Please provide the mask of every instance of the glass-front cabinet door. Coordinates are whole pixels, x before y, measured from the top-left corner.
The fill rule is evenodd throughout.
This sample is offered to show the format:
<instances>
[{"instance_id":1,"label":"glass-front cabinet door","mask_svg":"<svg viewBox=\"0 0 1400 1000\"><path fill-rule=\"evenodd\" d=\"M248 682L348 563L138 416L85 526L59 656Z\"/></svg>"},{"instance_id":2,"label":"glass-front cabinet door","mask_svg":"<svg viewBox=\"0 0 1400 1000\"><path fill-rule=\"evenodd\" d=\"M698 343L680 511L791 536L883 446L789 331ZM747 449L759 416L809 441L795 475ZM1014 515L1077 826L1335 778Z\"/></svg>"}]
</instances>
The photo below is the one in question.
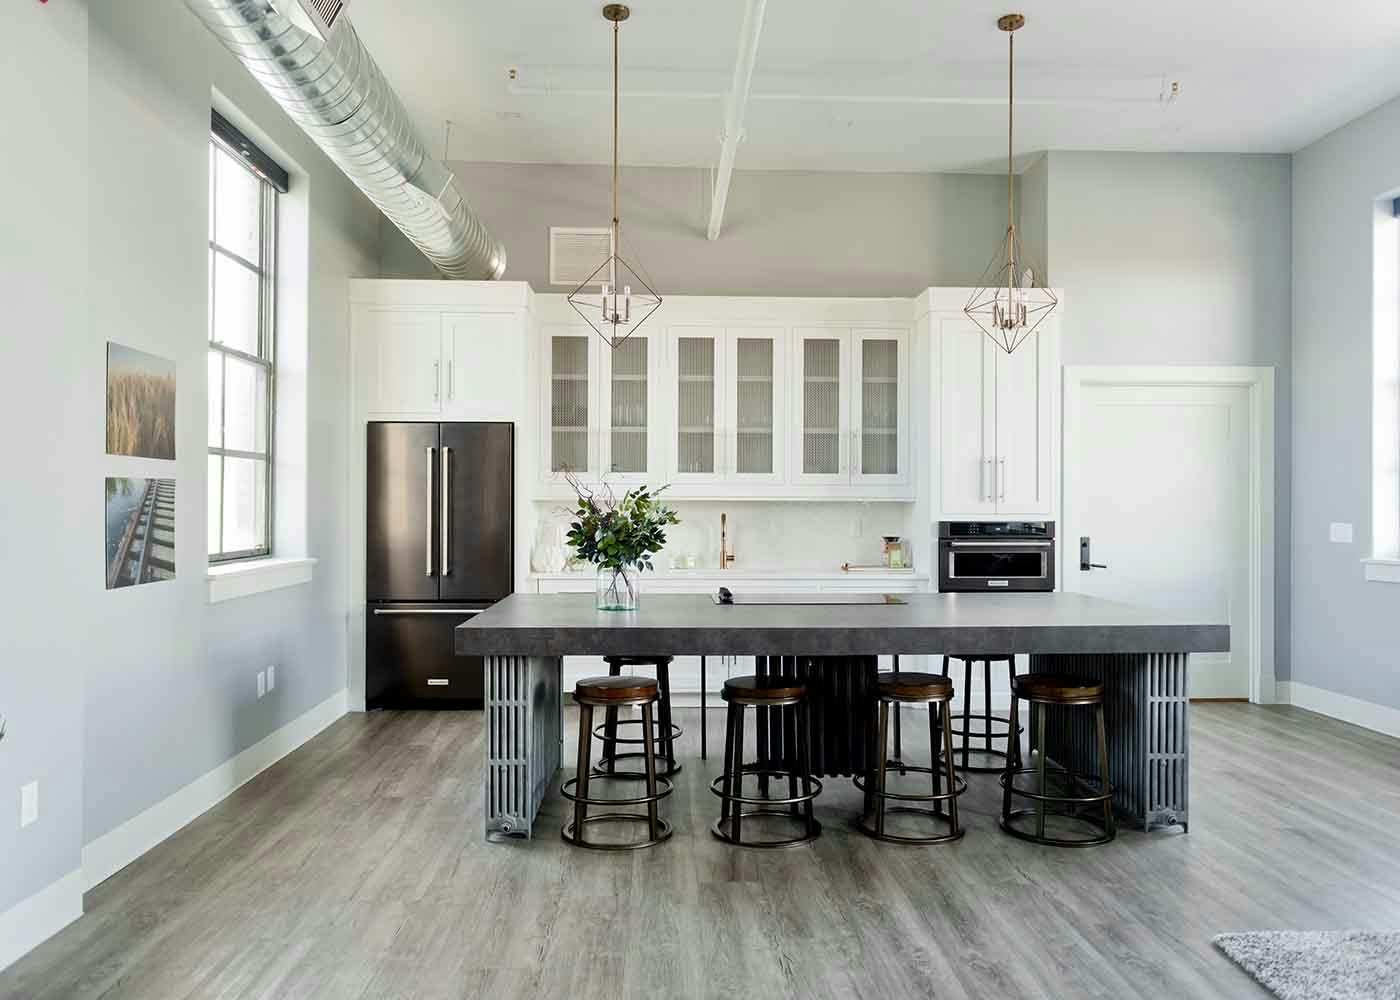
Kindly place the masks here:
<instances>
[{"instance_id":1,"label":"glass-front cabinet door","mask_svg":"<svg viewBox=\"0 0 1400 1000\"><path fill-rule=\"evenodd\" d=\"M908 334L897 330L855 330L852 335L852 393L851 436L852 448L851 477L853 483L897 485L908 481L909 420Z\"/></svg>"},{"instance_id":2,"label":"glass-front cabinet door","mask_svg":"<svg viewBox=\"0 0 1400 1000\"><path fill-rule=\"evenodd\" d=\"M548 364L546 446L548 479L558 479L567 471L586 477L595 477L599 469L597 423L592 389L598 362L596 336L586 329L580 330L571 327L552 330L546 339L546 359Z\"/></svg>"},{"instance_id":3,"label":"glass-front cabinet door","mask_svg":"<svg viewBox=\"0 0 1400 1000\"><path fill-rule=\"evenodd\" d=\"M674 363L671 367L675 394L675 412L672 480L679 482L711 482L720 478L724 466L722 437L720 425L724 330L709 327L674 327L670 330Z\"/></svg>"},{"instance_id":4,"label":"glass-front cabinet door","mask_svg":"<svg viewBox=\"0 0 1400 1000\"><path fill-rule=\"evenodd\" d=\"M844 483L849 481L847 441L849 430L848 400L846 384L849 367L849 332L845 330L799 329L794 332L792 359L796 380L792 481L810 483Z\"/></svg>"},{"instance_id":5,"label":"glass-front cabinet door","mask_svg":"<svg viewBox=\"0 0 1400 1000\"><path fill-rule=\"evenodd\" d=\"M601 343L602 363L602 400L600 404L602 451L602 468L609 481L624 485L646 483L654 469L653 453L657 443L651 429L655 396L652 376L659 368L660 339L647 333L638 332L613 348Z\"/></svg>"},{"instance_id":6,"label":"glass-front cabinet door","mask_svg":"<svg viewBox=\"0 0 1400 1000\"><path fill-rule=\"evenodd\" d=\"M786 331L781 329L755 328L737 328L726 331L724 448L726 455L725 474L737 481L752 483L782 483L786 475L786 435L782 427L785 382L783 378L786 355Z\"/></svg>"}]
</instances>

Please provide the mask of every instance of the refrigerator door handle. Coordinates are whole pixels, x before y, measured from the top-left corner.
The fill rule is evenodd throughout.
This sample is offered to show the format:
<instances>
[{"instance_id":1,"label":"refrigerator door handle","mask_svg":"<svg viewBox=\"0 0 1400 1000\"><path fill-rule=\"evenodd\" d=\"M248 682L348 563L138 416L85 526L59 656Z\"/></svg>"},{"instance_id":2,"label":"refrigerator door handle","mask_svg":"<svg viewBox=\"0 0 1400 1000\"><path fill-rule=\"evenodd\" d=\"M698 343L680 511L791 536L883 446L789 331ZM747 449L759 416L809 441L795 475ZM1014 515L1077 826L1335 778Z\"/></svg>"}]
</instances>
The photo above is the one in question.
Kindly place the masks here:
<instances>
[{"instance_id":1,"label":"refrigerator door handle","mask_svg":"<svg viewBox=\"0 0 1400 1000\"><path fill-rule=\"evenodd\" d=\"M426 475L425 502L426 506L425 517L425 549L426 577L433 577L433 534L432 530L433 508L433 466L434 450L433 446L427 446L425 463Z\"/></svg>"},{"instance_id":2,"label":"refrigerator door handle","mask_svg":"<svg viewBox=\"0 0 1400 1000\"><path fill-rule=\"evenodd\" d=\"M450 551L450 527L451 519L450 512L451 498L450 489L452 448L443 446L442 451L441 480L441 504L440 508L441 528L441 574L445 577L451 574Z\"/></svg>"}]
</instances>

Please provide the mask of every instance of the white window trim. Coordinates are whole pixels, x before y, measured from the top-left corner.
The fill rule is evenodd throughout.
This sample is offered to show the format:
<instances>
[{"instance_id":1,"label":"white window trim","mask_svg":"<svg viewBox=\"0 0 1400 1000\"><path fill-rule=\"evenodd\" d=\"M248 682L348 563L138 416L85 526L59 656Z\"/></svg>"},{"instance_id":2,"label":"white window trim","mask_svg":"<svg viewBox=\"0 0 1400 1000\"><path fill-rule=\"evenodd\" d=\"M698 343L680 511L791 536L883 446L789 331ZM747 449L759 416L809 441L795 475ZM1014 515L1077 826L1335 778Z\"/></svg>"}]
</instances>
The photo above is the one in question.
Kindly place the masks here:
<instances>
[{"instance_id":1,"label":"white window trim","mask_svg":"<svg viewBox=\"0 0 1400 1000\"><path fill-rule=\"evenodd\" d=\"M313 580L317 559L306 557L266 557L234 562L210 564L207 571L208 603L213 604L309 583Z\"/></svg>"}]
</instances>

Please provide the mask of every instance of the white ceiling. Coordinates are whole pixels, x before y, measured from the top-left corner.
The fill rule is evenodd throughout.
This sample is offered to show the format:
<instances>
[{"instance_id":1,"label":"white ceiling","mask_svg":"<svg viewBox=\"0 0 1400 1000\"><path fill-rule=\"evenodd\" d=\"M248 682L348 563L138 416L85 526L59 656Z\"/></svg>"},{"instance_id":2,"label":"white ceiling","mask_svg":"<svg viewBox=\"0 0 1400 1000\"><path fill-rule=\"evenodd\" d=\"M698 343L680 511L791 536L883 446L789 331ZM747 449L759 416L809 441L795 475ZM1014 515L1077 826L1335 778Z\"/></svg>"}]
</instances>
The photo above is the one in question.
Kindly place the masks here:
<instances>
[{"instance_id":1,"label":"white ceiling","mask_svg":"<svg viewBox=\"0 0 1400 1000\"><path fill-rule=\"evenodd\" d=\"M1292 152L1400 92L1400 5L1393 0L1193 0L1025 0L768 0L739 163L741 169L916 171L1001 169L1005 158L1006 39L994 23L1008 9L1024 11L1028 24L1017 35L1017 154L1049 149L1181 151ZM448 158L516 162L604 163L610 158L611 37L597 0L351 0L347 13L411 112L434 154L443 153L444 119L454 121ZM746 0L634 0L632 18L622 26L622 156L630 164L713 166L717 161L725 94L730 84ZM1169 106L1159 101L1164 81L1180 80L1183 93Z\"/></svg>"}]
</instances>

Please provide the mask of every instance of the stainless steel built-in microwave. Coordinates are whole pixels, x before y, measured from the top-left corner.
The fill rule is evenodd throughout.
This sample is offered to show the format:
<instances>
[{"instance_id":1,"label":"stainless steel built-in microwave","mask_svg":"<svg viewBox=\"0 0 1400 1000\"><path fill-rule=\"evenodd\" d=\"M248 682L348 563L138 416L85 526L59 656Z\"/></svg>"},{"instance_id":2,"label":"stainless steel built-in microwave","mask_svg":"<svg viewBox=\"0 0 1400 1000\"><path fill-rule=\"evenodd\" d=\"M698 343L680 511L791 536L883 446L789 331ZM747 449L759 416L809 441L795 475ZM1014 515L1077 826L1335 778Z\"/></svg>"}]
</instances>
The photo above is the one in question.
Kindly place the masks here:
<instances>
[{"instance_id":1,"label":"stainless steel built-in microwave","mask_svg":"<svg viewBox=\"0 0 1400 1000\"><path fill-rule=\"evenodd\" d=\"M1055 578L1054 522L939 522L938 563L938 585L941 592L1053 591Z\"/></svg>"}]
</instances>

